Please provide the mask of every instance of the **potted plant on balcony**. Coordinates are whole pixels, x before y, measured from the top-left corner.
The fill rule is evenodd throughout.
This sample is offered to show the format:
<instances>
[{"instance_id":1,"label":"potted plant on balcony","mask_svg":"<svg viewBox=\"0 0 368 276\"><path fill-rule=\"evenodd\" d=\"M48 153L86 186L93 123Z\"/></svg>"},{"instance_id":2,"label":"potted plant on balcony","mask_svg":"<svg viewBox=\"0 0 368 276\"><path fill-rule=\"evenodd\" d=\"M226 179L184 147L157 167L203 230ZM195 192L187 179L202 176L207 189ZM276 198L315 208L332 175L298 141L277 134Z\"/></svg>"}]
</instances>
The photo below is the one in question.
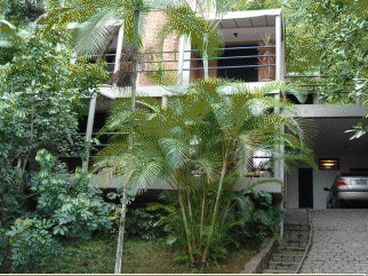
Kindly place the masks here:
<instances>
[{"instance_id":1,"label":"potted plant on balcony","mask_svg":"<svg viewBox=\"0 0 368 276\"><path fill-rule=\"evenodd\" d=\"M270 35L267 35L260 41L259 46L261 46L258 50L258 55L259 55L258 59L259 63L258 72L258 81L262 82L271 81L275 79L275 66L274 68L275 60L275 50L273 46L274 42L271 37Z\"/></svg>"}]
</instances>

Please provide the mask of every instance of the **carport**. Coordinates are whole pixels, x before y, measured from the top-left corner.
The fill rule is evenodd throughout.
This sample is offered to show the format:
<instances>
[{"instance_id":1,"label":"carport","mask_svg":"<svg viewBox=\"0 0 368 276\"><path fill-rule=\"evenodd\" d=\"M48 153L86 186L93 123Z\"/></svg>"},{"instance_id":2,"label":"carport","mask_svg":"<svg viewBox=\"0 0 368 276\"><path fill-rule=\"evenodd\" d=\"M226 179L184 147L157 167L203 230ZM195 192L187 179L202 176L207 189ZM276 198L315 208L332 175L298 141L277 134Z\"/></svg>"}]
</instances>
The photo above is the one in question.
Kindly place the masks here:
<instances>
[{"instance_id":1,"label":"carport","mask_svg":"<svg viewBox=\"0 0 368 276\"><path fill-rule=\"evenodd\" d=\"M286 173L287 191L286 196L287 208L305 208L326 209L326 200L328 192L324 191L323 188L331 186L336 176L341 172L368 171L368 134L359 139L349 140L351 134L344 133L344 131L352 128L352 126L362 121L362 117L335 117L324 118L320 117L318 118L305 118L310 122L311 144L315 152L315 161L318 168L312 168L303 164L299 164L289 169Z\"/></svg>"}]
</instances>

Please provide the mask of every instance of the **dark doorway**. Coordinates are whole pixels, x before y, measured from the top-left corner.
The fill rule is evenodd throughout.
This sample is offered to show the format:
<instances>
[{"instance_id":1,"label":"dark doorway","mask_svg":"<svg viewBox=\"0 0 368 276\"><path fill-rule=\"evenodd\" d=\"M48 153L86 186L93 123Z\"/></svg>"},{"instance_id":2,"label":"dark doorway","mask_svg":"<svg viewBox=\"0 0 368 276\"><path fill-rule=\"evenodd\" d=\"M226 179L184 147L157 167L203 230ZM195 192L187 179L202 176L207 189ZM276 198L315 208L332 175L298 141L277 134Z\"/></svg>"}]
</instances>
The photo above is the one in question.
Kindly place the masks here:
<instances>
[{"instance_id":1,"label":"dark doorway","mask_svg":"<svg viewBox=\"0 0 368 276\"><path fill-rule=\"evenodd\" d=\"M257 66L258 64L258 60L257 56L258 54L257 45L239 45L235 46L226 46L222 56L225 58L218 60L218 69L217 76L220 78L225 78L229 79L240 80L248 82L258 82L258 70ZM226 68L229 66L245 66L242 68Z\"/></svg>"},{"instance_id":2,"label":"dark doorway","mask_svg":"<svg viewBox=\"0 0 368 276\"><path fill-rule=\"evenodd\" d=\"M299 168L298 173L299 196L299 208L313 208L313 172L312 168Z\"/></svg>"}]
</instances>

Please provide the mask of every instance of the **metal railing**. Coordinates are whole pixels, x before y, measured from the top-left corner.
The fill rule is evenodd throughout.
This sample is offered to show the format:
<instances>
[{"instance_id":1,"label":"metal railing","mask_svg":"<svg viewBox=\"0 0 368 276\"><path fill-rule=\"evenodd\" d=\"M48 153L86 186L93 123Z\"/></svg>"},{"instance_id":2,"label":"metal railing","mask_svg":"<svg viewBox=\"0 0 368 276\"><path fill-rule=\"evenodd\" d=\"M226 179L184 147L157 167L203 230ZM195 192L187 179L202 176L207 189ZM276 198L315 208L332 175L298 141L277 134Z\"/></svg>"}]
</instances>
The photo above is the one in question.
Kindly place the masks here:
<instances>
[{"instance_id":1,"label":"metal railing","mask_svg":"<svg viewBox=\"0 0 368 276\"><path fill-rule=\"evenodd\" d=\"M309 102L306 104L323 104L332 103L355 104L361 104L362 99L354 95L355 86L357 80L352 77L344 82L332 84L328 81L330 76L322 75L287 75L286 78L289 82L297 85L301 91L310 96L310 99L313 99L313 102ZM330 99L325 98L328 93L330 94ZM321 98L320 94L322 91L325 96ZM305 104L302 102L294 102L297 104Z\"/></svg>"},{"instance_id":2,"label":"metal railing","mask_svg":"<svg viewBox=\"0 0 368 276\"><path fill-rule=\"evenodd\" d=\"M264 81L263 79L271 80L275 79L275 45L267 45L265 46L236 46L221 48L209 49L209 52L217 52L218 54L209 58L209 64L207 69L213 74L219 77L235 79L240 79L246 81ZM177 72L189 72L191 79L202 78L197 72L204 71L203 60L201 56L201 50L195 49L180 51L175 50L151 51L140 52L137 57L137 68L132 68L133 62L128 54L122 53L122 58L120 63L120 67L127 74L131 73L135 71L142 75L147 75L156 73ZM116 53L108 53L101 56L93 56L93 58L101 58L105 60L108 66L108 69L111 74L114 72Z\"/></svg>"}]
</instances>

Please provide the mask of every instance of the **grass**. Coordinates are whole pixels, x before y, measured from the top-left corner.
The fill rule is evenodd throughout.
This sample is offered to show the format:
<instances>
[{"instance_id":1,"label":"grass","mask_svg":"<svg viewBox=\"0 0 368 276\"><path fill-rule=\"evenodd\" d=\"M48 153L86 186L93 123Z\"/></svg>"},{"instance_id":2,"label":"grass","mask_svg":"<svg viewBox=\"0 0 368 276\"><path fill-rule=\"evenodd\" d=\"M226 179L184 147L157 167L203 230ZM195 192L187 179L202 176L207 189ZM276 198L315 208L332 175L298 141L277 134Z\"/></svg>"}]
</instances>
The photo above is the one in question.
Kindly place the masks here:
<instances>
[{"instance_id":1,"label":"grass","mask_svg":"<svg viewBox=\"0 0 368 276\"><path fill-rule=\"evenodd\" d=\"M89 241L81 241L65 242L63 251L52 261L38 265L34 272L39 273L113 273L115 253L115 239L111 238L96 238ZM192 273L199 272L186 264L180 263L175 260L176 250L167 246L163 240L151 241L130 240L125 243L125 250L123 268L123 273ZM245 263L258 251L254 248L244 249L234 249L221 264L213 264L203 272L224 273L237 273L241 272Z\"/></svg>"}]
</instances>

